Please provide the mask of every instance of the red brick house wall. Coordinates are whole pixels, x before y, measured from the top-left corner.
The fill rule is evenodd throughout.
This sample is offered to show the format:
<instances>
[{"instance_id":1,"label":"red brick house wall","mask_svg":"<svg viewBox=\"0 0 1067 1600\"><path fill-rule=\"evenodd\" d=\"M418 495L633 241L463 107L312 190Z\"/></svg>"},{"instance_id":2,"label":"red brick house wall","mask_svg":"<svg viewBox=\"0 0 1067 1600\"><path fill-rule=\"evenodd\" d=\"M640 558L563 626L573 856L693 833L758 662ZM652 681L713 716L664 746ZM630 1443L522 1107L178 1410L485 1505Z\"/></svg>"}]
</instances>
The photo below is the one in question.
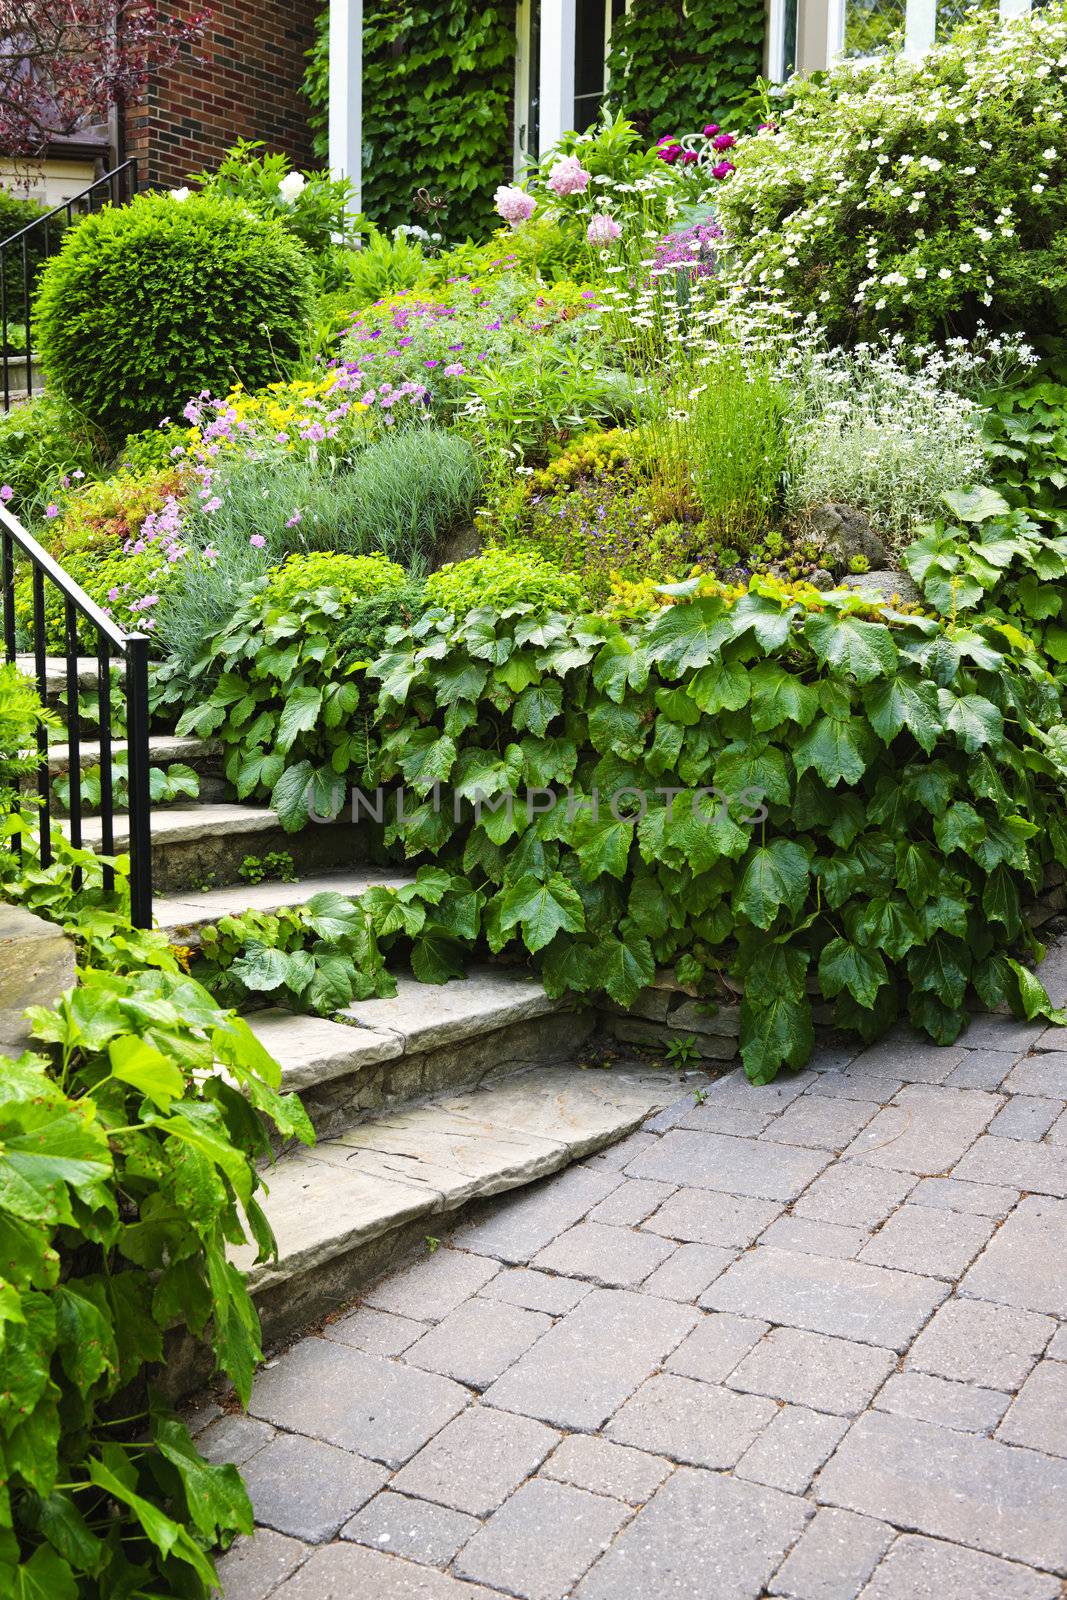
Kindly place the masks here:
<instances>
[{"instance_id":1,"label":"red brick house wall","mask_svg":"<svg viewBox=\"0 0 1067 1600\"><path fill-rule=\"evenodd\" d=\"M143 101L125 114L125 155L138 157L141 186L181 186L188 175L214 163L239 137L264 140L270 148L283 150L298 168L312 165L311 139L307 124L307 105L299 91L320 0L207 0L212 12L203 43L151 84ZM174 0L165 9L175 16L190 16L204 7L195 0Z\"/></svg>"}]
</instances>

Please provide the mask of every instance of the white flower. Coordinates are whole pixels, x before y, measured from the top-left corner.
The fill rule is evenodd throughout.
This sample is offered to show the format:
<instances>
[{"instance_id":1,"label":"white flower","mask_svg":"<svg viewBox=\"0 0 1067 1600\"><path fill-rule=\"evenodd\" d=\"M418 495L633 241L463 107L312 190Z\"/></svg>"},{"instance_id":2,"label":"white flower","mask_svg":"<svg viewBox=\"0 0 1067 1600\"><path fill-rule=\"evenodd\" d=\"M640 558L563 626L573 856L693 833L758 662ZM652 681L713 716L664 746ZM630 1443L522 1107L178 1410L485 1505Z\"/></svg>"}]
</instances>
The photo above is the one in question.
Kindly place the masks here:
<instances>
[{"instance_id":1,"label":"white flower","mask_svg":"<svg viewBox=\"0 0 1067 1600\"><path fill-rule=\"evenodd\" d=\"M938 272L939 279L943 280L947 280L952 276L950 269L942 267Z\"/></svg>"},{"instance_id":2,"label":"white flower","mask_svg":"<svg viewBox=\"0 0 1067 1600\"><path fill-rule=\"evenodd\" d=\"M191 195L191 190L187 187L182 187L177 189L170 191L170 197L175 201L180 203L186 201Z\"/></svg>"},{"instance_id":3,"label":"white flower","mask_svg":"<svg viewBox=\"0 0 1067 1600\"><path fill-rule=\"evenodd\" d=\"M1046 185L1040 183L1031 184L1031 192L1035 194L1043 194Z\"/></svg>"},{"instance_id":4,"label":"white flower","mask_svg":"<svg viewBox=\"0 0 1067 1600\"><path fill-rule=\"evenodd\" d=\"M279 185L279 196L288 205L293 205L303 192L306 186L306 180L302 174L294 171L287 174L281 181Z\"/></svg>"}]
</instances>

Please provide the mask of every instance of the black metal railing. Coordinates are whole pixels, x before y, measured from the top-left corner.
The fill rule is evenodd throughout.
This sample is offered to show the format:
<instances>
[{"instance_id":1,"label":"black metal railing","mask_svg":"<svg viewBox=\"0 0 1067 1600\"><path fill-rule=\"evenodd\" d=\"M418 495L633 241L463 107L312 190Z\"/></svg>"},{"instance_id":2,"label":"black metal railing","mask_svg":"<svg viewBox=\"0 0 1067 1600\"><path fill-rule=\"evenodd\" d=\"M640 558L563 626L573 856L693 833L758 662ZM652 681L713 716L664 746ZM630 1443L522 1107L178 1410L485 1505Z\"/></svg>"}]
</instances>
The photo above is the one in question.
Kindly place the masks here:
<instances>
[{"instance_id":1,"label":"black metal railing","mask_svg":"<svg viewBox=\"0 0 1067 1600\"><path fill-rule=\"evenodd\" d=\"M36 276L44 260L58 248L64 231L76 218L101 209L107 204L120 205L129 201L138 189L137 161L131 157L62 204L32 220L29 224L0 242L0 373L3 410L9 411L13 402L33 395L32 303ZM17 368L24 368L21 382L13 374Z\"/></svg>"},{"instance_id":2,"label":"black metal railing","mask_svg":"<svg viewBox=\"0 0 1067 1600\"><path fill-rule=\"evenodd\" d=\"M98 701L95 717L99 743L101 851L105 856L115 855L116 817L112 780L112 662L118 658L125 667L128 850L130 855L130 915L135 928L152 926L152 884L149 755L148 657L150 641L146 634L127 634L83 591L7 509L0 504L0 592L2 596L4 652L8 663L16 661L18 640L15 603L16 551L29 574L32 612L28 664L43 704L49 697L49 663L46 638L46 584L59 594L63 606L69 796L67 828L71 845L83 846L82 761L82 718L79 703L82 671L81 644L86 630L94 637L95 677ZM53 861L51 777L47 728L37 733L37 776L40 861L45 867ZM113 889L114 873L108 866L104 873L104 889ZM80 888L81 872L75 871L74 886Z\"/></svg>"}]
</instances>

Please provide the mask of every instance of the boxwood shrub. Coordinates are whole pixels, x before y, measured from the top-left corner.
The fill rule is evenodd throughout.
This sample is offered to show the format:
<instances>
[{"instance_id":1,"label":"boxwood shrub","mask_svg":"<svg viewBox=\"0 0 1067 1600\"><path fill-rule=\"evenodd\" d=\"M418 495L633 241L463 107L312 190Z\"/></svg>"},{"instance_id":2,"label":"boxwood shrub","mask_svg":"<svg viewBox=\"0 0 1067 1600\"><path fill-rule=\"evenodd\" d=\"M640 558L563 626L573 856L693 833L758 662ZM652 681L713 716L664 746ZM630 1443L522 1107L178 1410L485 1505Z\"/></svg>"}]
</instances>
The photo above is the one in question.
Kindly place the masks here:
<instances>
[{"instance_id":1,"label":"boxwood shrub","mask_svg":"<svg viewBox=\"0 0 1067 1600\"><path fill-rule=\"evenodd\" d=\"M281 225L254 215L238 202L215 196L192 196L181 202L165 194L144 194L122 209L107 208L78 222L42 274L35 311L35 327L47 379L114 440L156 423L201 389L226 393L237 378L250 390L285 375L301 352L313 301L313 273L305 250Z\"/></svg>"}]
</instances>

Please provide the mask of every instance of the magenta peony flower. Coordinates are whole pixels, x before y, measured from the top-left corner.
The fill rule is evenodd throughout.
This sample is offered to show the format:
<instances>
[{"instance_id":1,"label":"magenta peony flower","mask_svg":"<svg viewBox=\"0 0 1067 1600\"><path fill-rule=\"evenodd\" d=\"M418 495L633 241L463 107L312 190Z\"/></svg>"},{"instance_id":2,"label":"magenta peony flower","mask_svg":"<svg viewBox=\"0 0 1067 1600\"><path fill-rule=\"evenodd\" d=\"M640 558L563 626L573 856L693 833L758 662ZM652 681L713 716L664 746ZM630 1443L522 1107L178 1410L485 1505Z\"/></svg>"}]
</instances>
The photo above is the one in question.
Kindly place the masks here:
<instances>
[{"instance_id":1,"label":"magenta peony flower","mask_svg":"<svg viewBox=\"0 0 1067 1600\"><path fill-rule=\"evenodd\" d=\"M703 133L706 138L711 138L720 132L720 126L712 123L704 126Z\"/></svg>"},{"instance_id":2,"label":"magenta peony flower","mask_svg":"<svg viewBox=\"0 0 1067 1600\"><path fill-rule=\"evenodd\" d=\"M723 160L711 168L711 176L718 181L722 181L731 173L736 170L734 164L727 160Z\"/></svg>"},{"instance_id":3,"label":"magenta peony flower","mask_svg":"<svg viewBox=\"0 0 1067 1600\"><path fill-rule=\"evenodd\" d=\"M584 169L576 156L568 155L560 158L549 171L548 186L557 194L561 196L584 192L590 181L592 175Z\"/></svg>"},{"instance_id":4,"label":"magenta peony flower","mask_svg":"<svg viewBox=\"0 0 1067 1600\"><path fill-rule=\"evenodd\" d=\"M735 135L727 133L722 133L713 138L713 148L717 151L723 152L731 148L736 144L737 140Z\"/></svg>"},{"instance_id":5,"label":"magenta peony flower","mask_svg":"<svg viewBox=\"0 0 1067 1600\"><path fill-rule=\"evenodd\" d=\"M667 164L673 165L682 154L682 147L676 143L669 143L658 149L656 153L659 158Z\"/></svg>"},{"instance_id":6,"label":"magenta peony flower","mask_svg":"<svg viewBox=\"0 0 1067 1600\"><path fill-rule=\"evenodd\" d=\"M494 197L495 207L499 215L514 228L529 219L536 207L536 200L520 188L512 185L501 185L496 189Z\"/></svg>"},{"instance_id":7,"label":"magenta peony flower","mask_svg":"<svg viewBox=\"0 0 1067 1600\"><path fill-rule=\"evenodd\" d=\"M606 246L618 239L621 235L622 229L614 218L606 214L597 214L590 221L587 228L587 239L592 246Z\"/></svg>"}]
</instances>

